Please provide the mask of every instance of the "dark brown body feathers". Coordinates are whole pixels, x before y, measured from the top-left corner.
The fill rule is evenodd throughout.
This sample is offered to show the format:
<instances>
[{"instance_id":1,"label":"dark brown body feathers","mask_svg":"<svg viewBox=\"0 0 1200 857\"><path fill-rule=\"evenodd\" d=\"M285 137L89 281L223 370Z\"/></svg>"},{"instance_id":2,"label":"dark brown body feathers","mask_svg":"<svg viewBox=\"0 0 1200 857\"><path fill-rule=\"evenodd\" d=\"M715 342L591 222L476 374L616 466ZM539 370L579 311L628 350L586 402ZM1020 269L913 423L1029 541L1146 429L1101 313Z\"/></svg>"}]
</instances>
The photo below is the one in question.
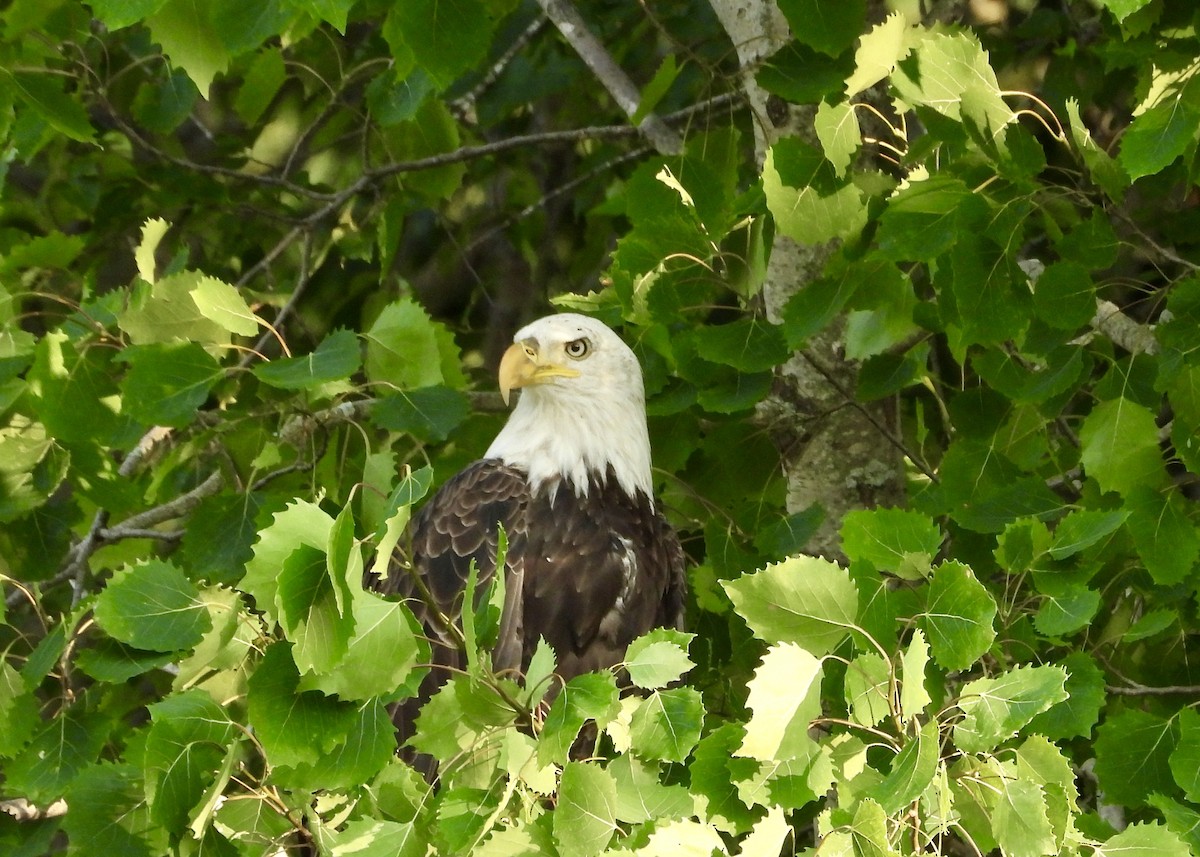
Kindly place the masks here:
<instances>
[{"instance_id":1,"label":"dark brown body feathers","mask_svg":"<svg viewBox=\"0 0 1200 857\"><path fill-rule=\"evenodd\" d=\"M367 581L373 588L406 597L433 644L435 668L422 686L421 697L400 707L395 716L402 737L409 736L418 705L449 677L447 669L461 668L464 660L451 635L441 627L431 606L457 622L471 561L476 561L480 586L494 575L500 525L509 538L505 564L506 601L492 663L496 670L525 669L541 636L556 650L557 672L565 681L583 672L610 667L622 661L629 642L656 627L682 627L685 600L684 557L676 533L643 493L630 498L609 474L591 480L587 497L578 497L568 484L531 491L525 473L499 461L484 458L450 479L422 509L412 524L412 571L423 583L435 605L425 604L420 588L406 571L395 567L387 581Z\"/></svg>"}]
</instances>

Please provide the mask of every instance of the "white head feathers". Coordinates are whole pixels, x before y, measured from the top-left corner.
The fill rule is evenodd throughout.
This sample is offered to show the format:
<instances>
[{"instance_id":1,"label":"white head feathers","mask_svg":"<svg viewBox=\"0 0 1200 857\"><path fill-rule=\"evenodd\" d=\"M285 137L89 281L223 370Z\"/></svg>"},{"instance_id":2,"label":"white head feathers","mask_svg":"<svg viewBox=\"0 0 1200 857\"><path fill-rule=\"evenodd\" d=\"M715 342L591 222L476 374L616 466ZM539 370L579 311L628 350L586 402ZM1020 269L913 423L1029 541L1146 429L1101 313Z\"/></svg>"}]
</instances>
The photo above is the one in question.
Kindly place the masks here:
<instances>
[{"instance_id":1,"label":"white head feathers","mask_svg":"<svg viewBox=\"0 0 1200 857\"><path fill-rule=\"evenodd\" d=\"M651 463L641 370L635 354L609 327L594 319L570 312L541 318L518 331L500 366L500 386L505 398L512 387L524 388L513 413L486 453L486 458L495 458L526 471L535 490L544 484L556 491L559 480L570 484L577 495L587 495L590 476L605 479L610 467L622 489L632 496L639 491L652 498Z\"/></svg>"}]
</instances>

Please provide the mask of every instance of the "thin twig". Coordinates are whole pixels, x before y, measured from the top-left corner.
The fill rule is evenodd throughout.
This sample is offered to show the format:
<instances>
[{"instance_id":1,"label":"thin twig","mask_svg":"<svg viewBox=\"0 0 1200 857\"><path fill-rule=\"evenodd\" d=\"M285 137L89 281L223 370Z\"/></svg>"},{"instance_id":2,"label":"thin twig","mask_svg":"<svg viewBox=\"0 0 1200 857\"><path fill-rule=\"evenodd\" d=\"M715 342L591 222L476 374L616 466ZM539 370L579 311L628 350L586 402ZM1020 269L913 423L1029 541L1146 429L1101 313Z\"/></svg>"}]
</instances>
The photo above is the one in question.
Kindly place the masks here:
<instances>
[{"instance_id":1,"label":"thin twig","mask_svg":"<svg viewBox=\"0 0 1200 857\"><path fill-rule=\"evenodd\" d=\"M189 491L169 501L129 517L117 525L113 529L134 530L150 528L157 524L182 517L190 512L206 497L216 494L224 483L224 477L220 470L216 470L201 483Z\"/></svg>"},{"instance_id":2,"label":"thin twig","mask_svg":"<svg viewBox=\"0 0 1200 857\"><path fill-rule=\"evenodd\" d=\"M474 111L474 106L478 97L492 86L512 61L544 27L548 20L544 15L538 15L513 42L475 85L466 93L448 104L450 111L459 121L468 122Z\"/></svg>"},{"instance_id":3,"label":"thin twig","mask_svg":"<svg viewBox=\"0 0 1200 857\"><path fill-rule=\"evenodd\" d=\"M1171 686L1148 686L1127 679L1129 686L1106 685L1107 692L1116 695L1135 696L1176 695L1183 695L1200 696L1200 685L1184 686L1175 685Z\"/></svg>"},{"instance_id":4,"label":"thin twig","mask_svg":"<svg viewBox=\"0 0 1200 857\"><path fill-rule=\"evenodd\" d=\"M152 529L138 529L119 526L118 527L102 529L99 534L102 541L110 543L127 539L147 539L167 541L177 541L182 538L185 532L184 530L163 531Z\"/></svg>"},{"instance_id":5,"label":"thin twig","mask_svg":"<svg viewBox=\"0 0 1200 857\"><path fill-rule=\"evenodd\" d=\"M298 305L311 280L311 272L309 268L309 257L311 253L313 236L312 230L302 230L298 226L286 237L302 234L304 238L295 286L289 298L277 313L270 326L260 337L248 352L244 354L239 362L239 368L245 369L256 359L260 358L265 348L270 341L282 336L282 326Z\"/></svg>"}]
</instances>

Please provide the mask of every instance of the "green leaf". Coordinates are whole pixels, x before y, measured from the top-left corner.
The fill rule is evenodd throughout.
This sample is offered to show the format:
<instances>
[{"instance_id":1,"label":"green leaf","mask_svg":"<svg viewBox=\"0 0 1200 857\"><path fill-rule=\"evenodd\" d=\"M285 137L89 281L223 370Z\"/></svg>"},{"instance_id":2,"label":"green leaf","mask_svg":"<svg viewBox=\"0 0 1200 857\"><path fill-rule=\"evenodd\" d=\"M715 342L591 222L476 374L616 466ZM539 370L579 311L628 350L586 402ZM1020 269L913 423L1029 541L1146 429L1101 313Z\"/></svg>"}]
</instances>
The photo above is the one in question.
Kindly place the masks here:
<instances>
[{"instance_id":1,"label":"green leaf","mask_svg":"<svg viewBox=\"0 0 1200 857\"><path fill-rule=\"evenodd\" d=\"M749 694L747 706L753 713L746 725L746 735L736 754L766 761L783 761L804 755L812 740L807 733L811 721L820 715L820 687L822 672L822 661L794 643L783 643L770 647L747 687Z\"/></svg>"},{"instance_id":2,"label":"green leaf","mask_svg":"<svg viewBox=\"0 0 1200 857\"><path fill-rule=\"evenodd\" d=\"M629 645L624 659L625 667L633 684L644 689L655 689L665 687L678 679L695 665L688 655L688 647L695 635L668 628L658 628L636 639Z\"/></svg>"},{"instance_id":3,"label":"green leaf","mask_svg":"<svg viewBox=\"0 0 1200 857\"><path fill-rule=\"evenodd\" d=\"M148 283L156 282L157 267L156 254L159 245L170 228L170 223L161 218L149 218L142 224L141 233L141 238L134 252L134 257L139 276Z\"/></svg>"},{"instance_id":4,"label":"green leaf","mask_svg":"<svg viewBox=\"0 0 1200 857\"><path fill-rule=\"evenodd\" d=\"M1128 627L1123 636L1123 641L1130 643L1140 640L1151 638L1161 633L1179 621L1179 613L1171 608L1147 611Z\"/></svg>"},{"instance_id":5,"label":"green leaf","mask_svg":"<svg viewBox=\"0 0 1200 857\"><path fill-rule=\"evenodd\" d=\"M1099 403L1085 418L1079 433L1081 448L1081 460L1087 475L1095 479L1103 491L1115 491L1125 497L1143 488L1154 488L1161 484L1165 473L1158 443L1155 416L1145 407L1123 398Z\"/></svg>"},{"instance_id":6,"label":"green leaf","mask_svg":"<svg viewBox=\"0 0 1200 857\"><path fill-rule=\"evenodd\" d=\"M34 363L27 376L30 391L36 399L31 404L35 413L55 440L69 442L112 442L132 422L120 413L121 404L115 380L118 370L111 362L116 352L108 349L89 348L77 350L64 333L53 331L43 336L37 346ZM8 442L26 447L24 454L11 447L0 459L15 469L18 461L32 454L34 439L39 433L32 425L20 430L18 421L12 421Z\"/></svg>"},{"instance_id":7,"label":"green leaf","mask_svg":"<svg viewBox=\"0 0 1200 857\"><path fill-rule=\"evenodd\" d=\"M1047 798L1038 784L1020 779L1005 780L996 797L995 811L992 820L992 831L1004 854L1014 857L1041 857L1058 852L1048 814Z\"/></svg>"},{"instance_id":8,"label":"green leaf","mask_svg":"<svg viewBox=\"0 0 1200 857\"><path fill-rule=\"evenodd\" d=\"M387 854L393 857L423 857L428 851L429 845L413 822L399 822L366 817L352 821L341 831L337 833L330 852L333 857L348 857L352 855L364 855Z\"/></svg>"},{"instance_id":9,"label":"green leaf","mask_svg":"<svg viewBox=\"0 0 1200 857\"><path fill-rule=\"evenodd\" d=\"M306 790L357 788L372 778L392 760L396 751L395 727L384 703L377 698L361 703L351 704L338 712L339 730L324 739L323 750L315 764L302 764L290 770L276 772L276 777L285 788Z\"/></svg>"},{"instance_id":10,"label":"green leaf","mask_svg":"<svg viewBox=\"0 0 1200 857\"><path fill-rule=\"evenodd\" d=\"M159 278L151 288L137 293L126 311L119 315L119 324L134 344L142 344L181 341L189 341L211 346L228 346L231 336L225 328L205 316L198 308L192 295L199 285L209 278L199 272L187 271Z\"/></svg>"},{"instance_id":11,"label":"green leaf","mask_svg":"<svg viewBox=\"0 0 1200 857\"><path fill-rule=\"evenodd\" d=\"M986 55L974 34L960 33L949 34L922 30L912 51L898 63L891 80L903 103L914 106L923 105L951 118L961 118L971 123L971 130L983 134L985 138L1002 137L1005 127L1016 119L1014 112L1003 99L996 77Z\"/></svg>"},{"instance_id":12,"label":"green leaf","mask_svg":"<svg viewBox=\"0 0 1200 857\"><path fill-rule=\"evenodd\" d=\"M186 71L204 98L208 98L213 79L227 69L232 57L221 36L219 26L208 18L206 7L188 0L166 0L145 21L153 39L161 45L163 51L174 64Z\"/></svg>"},{"instance_id":13,"label":"green leaf","mask_svg":"<svg viewBox=\"0 0 1200 857\"><path fill-rule=\"evenodd\" d=\"M136 648L153 651L168 652L190 648L198 643L211 626L209 615L197 589L176 566L162 560L152 559L117 571L97 599L95 607L96 622L111 636Z\"/></svg>"},{"instance_id":14,"label":"green leaf","mask_svg":"<svg viewBox=\"0 0 1200 857\"><path fill-rule=\"evenodd\" d=\"M297 500L290 504L284 511L276 513L272 523L259 532L259 540L255 545L252 559L248 563L241 587L255 599L255 607L273 620L278 619L279 611L277 604L280 568L301 545L324 553L334 521L330 516L313 503Z\"/></svg>"},{"instance_id":15,"label":"green leaf","mask_svg":"<svg viewBox=\"0 0 1200 857\"><path fill-rule=\"evenodd\" d=\"M967 752L985 752L993 750L1014 735L1038 714L1067 698L1065 689L1066 671L1058 666L1019 666L995 678L980 678L967 683L963 689L958 703L964 717L955 725L954 736L956 746Z\"/></svg>"},{"instance_id":16,"label":"green leaf","mask_svg":"<svg viewBox=\"0 0 1200 857\"><path fill-rule=\"evenodd\" d=\"M1128 519L1130 512L1121 510L1107 511L1084 510L1071 511L1055 528L1053 541L1049 550L1050 557L1059 560L1072 556L1106 538L1118 529Z\"/></svg>"},{"instance_id":17,"label":"green leaf","mask_svg":"<svg viewBox=\"0 0 1200 857\"><path fill-rule=\"evenodd\" d=\"M1156 584L1166 586L1180 583L1187 579L1200 556L1200 534L1189 516L1190 504L1176 491L1163 492L1145 490L1133 492L1125 505L1132 511L1126 525L1131 535L1138 554Z\"/></svg>"},{"instance_id":18,"label":"green leaf","mask_svg":"<svg viewBox=\"0 0 1200 857\"><path fill-rule=\"evenodd\" d=\"M117 355L117 359L129 364L129 370L122 384L122 401L125 413L145 424L184 427L193 421L200 406L204 404L212 387L223 377L224 371L216 360L199 344L190 342L171 342L129 346Z\"/></svg>"},{"instance_id":19,"label":"green leaf","mask_svg":"<svg viewBox=\"0 0 1200 857\"><path fill-rule=\"evenodd\" d=\"M95 0L90 5L96 17L112 30L122 29L147 18L166 2L166 0Z\"/></svg>"},{"instance_id":20,"label":"green leaf","mask_svg":"<svg viewBox=\"0 0 1200 857\"><path fill-rule=\"evenodd\" d=\"M841 532L844 553L853 562L866 561L877 569L896 573L913 567L914 555L918 555L916 564L927 569L933 557L939 552L943 534L932 519L918 512L909 510L876 508L869 510L852 510L844 516ZM916 579L908 574L901 574L907 579Z\"/></svg>"},{"instance_id":21,"label":"green leaf","mask_svg":"<svg viewBox=\"0 0 1200 857\"><path fill-rule=\"evenodd\" d=\"M613 778L616 789L615 815L618 820L636 824L656 819L667 819L691 816L693 809L693 799L687 789L679 785L665 785L660 782L660 773L657 765L642 761L628 753L620 755L607 765L607 771Z\"/></svg>"},{"instance_id":22,"label":"green leaf","mask_svg":"<svg viewBox=\"0 0 1200 857\"><path fill-rule=\"evenodd\" d=\"M845 80L853 68L852 59L847 53L834 60L796 41L791 41L771 56L762 61L756 76L757 81L766 91L794 104L818 104L825 98L841 91Z\"/></svg>"},{"instance_id":23,"label":"green leaf","mask_svg":"<svg viewBox=\"0 0 1200 857\"><path fill-rule=\"evenodd\" d=\"M1145 104L1139 106L1140 115L1136 115L1121 138L1118 161L1133 180L1160 172L1185 152L1189 146L1194 146L1195 130L1200 121L1200 87L1193 75L1185 83L1158 93L1159 100L1147 109Z\"/></svg>"},{"instance_id":24,"label":"green leaf","mask_svg":"<svg viewBox=\"0 0 1200 857\"><path fill-rule=\"evenodd\" d=\"M1040 320L1053 327L1066 330L1073 330L1088 324L1096 313L1095 287L1086 268L1075 262L1067 260L1052 263L1038 277L1035 284L1033 305L1035 313Z\"/></svg>"},{"instance_id":25,"label":"green leaf","mask_svg":"<svg viewBox=\"0 0 1200 857\"><path fill-rule=\"evenodd\" d=\"M339 329L329 334L312 353L303 356L277 359L254 367L253 372L263 382L280 389L314 389L322 384L345 379L357 372L361 365L361 356L357 336L349 330Z\"/></svg>"},{"instance_id":26,"label":"green leaf","mask_svg":"<svg viewBox=\"0 0 1200 857\"><path fill-rule=\"evenodd\" d=\"M860 232L867 220L867 211L859 189L850 181L838 181L833 174L832 167L820 151L795 138L782 138L768 152L762 175L763 187L769 208L781 233L801 243L820 244L839 238L848 238Z\"/></svg>"},{"instance_id":27,"label":"green leaf","mask_svg":"<svg viewBox=\"0 0 1200 857\"><path fill-rule=\"evenodd\" d=\"M611 775L597 764L571 761L564 766L558 792L558 801L553 820L554 838L562 857L594 857L604 851L616 829L616 785Z\"/></svg>"},{"instance_id":28,"label":"green leaf","mask_svg":"<svg viewBox=\"0 0 1200 857\"><path fill-rule=\"evenodd\" d=\"M704 717L704 706L699 692L692 688L682 687L654 691L634 709L630 727L632 751L641 758L679 762L684 761L699 739Z\"/></svg>"},{"instance_id":29,"label":"green leaf","mask_svg":"<svg viewBox=\"0 0 1200 857\"><path fill-rule=\"evenodd\" d=\"M755 760L736 756L736 751L743 738L744 730L740 723L726 722L704 736L695 749L689 766L691 793L706 800L710 817L725 819L726 829L745 831L757 817L740 798L736 783L752 776L760 769L760 763Z\"/></svg>"},{"instance_id":30,"label":"green leaf","mask_svg":"<svg viewBox=\"0 0 1200 857\"><path fill-rule=\"evenodd\" d=\"M1128 17L1150 4L1153 0L1099 0L1099 5L1109 10L1118 21L1123 21Z\"/></svg>"},{"instance_id":31,"label":"green leaf","mask_svg":"<svg viewBox=\"0 0 1200 857\"><path fill-rule=\"evenodd\" d=\"M1100 593L1081 584L1073 584L1061 587L1055 587L1053 591L1046 592L1033 621L1039 633L1052 637L1069 635L1088 625L1098 611L1101 600Z\"/></svg>"},{"instance_id":32,"label":"green leaf","mask_svg":"<svg viewBox=\"0 0 1200 857\"><path fill-rule=\"evenodd\" d=\"M1182 788L1187 799L1195 803L1200 803L1200 714L1190 708L1184 708L1179 713L1178 723L1180 734L1178 743L1169 758L1169 764L1177 784Z\"/></svg>"},{"instance_id":33,"label":"green leaf","mask_svg":"<svg viewBox=\"0 0 1200 857\"><path fill-rule=\"evenodd\" d=\"M1102 188L1109 198L1115 201L1120 201L1130 182L1129 177L1112 157L1097 145L1080 115L1079 102L1074 97L1066 100L1066 111L1073 141L1094 181Z\"/></svg>"},{"instance_id":34,"label":"green leaf","mask_svg":"<svg viewBox=\"0 0 1200 857\"><path fill-rule=\"evenodd\" d=\"M759 317L738 320L728 324L701 327L694 331L693 338L697 353L706 360L730 366L742 372L750 373L770 370L787 360L789 352L779 327Z\"/></svg>"},{"instance_id":35,"label":"green leaf","mask_svg":"<svg viewBox=\"0 0 1200 857\"><path fill-rule=\"evenodd\" d=\"M866 0L848 0L834 4L823 3L818 0L781 0L779 6L797 39L832 57L836 57L851 46L860 34L865 24Z\"/></svg>"},{"instance_id":36,"label":"green leaf","mask_svg":"<svg viewBox=\"0 0 1200 857\"><path fill-rule=\"evenodd\" d=\"M1065 687L1069 697L1036 717L1030 724L1029 729L1055 740L1061 740L1090 735L1107 698L1104 675L1090 655L1080 650L1069 654L1057 663L1069 673Z\"/></svg>"},{"instance_id":37,"label":"green leaf","mask_svg":"<svg viewBox=\"0 0 1200 857\"><path fill-rule=\"evenodd\" d=\"M259 331L260 322L235 287L212 277L204 277L191 292L191 296L200 313L229 332L244 336L253 336Z\"/></svg>"},{"instance_id":38,"label":"green leaf","mask_svg":"<svg viewBox=\"0 0 1200 857\"><path fill-rule=\"evenodd\" d=\"M146 795L151 811L151 818L168 829L179 830L187 824L193 809L201 800L226 752L226 745L238 731L220 706L203 690L193 689L169 697L149 707L152 724L145 738L143 763L146 777Z\"/></svg>"},{"instance_id":39,"label":"green leaf","mask_svg":"<svg viewBox=\"0 0 1200 857\"><path fill-rule=\"evenodd\" d=\"M0 757L10 757L17 754L41 724L38 701L17 672L6 661L0 660Z\"/></svg>"},{"instance_id":40,"label":"green leaf","mask_svg":"<svg viewBox=\"0 0 1200 857\"><path fill-rule=\"evenodd\" d=\"M866 90L893 73L897 65L910 51L913 34L903 13L893 12L881 23L874 26L871 31L861 37L855 53L855 71L846 81L846 96L851 97Z\"/></svg>"},{"instance_id":41,"label":"green leaf","mask_svg":"<svg viewBox=\"0 0 1200 857\"><path fill-rule=\"evenodd\" d=\"M490 45L495 24L490 8L480 0L413 0L393 7L384 26L385 31L391 34L388 41L399 40L409 49L440 90L445 89L459 76L483 60Z\"/></svg>"},{"instance_id":42,"label":"green leaf","mask_svg":"<svg viewBox=\"0 0 1200 857\"><path fill-rule=\"evenodd\" d=\"M900 710L903 721L907 722L918 716L933 701L925 685L925 671L929 658L929 649L924 635L920 629L915 629L908 647L901 656L901 671Z\"/></svg>"},{"instance_id":43,"label":"green leaf","mask_svg":"<svg viewBox=\"0 0 1200 857\"><path fill-rule=\"evenodd\" d=\"M59 799L82 770L96 761L107 740L111 726L100 713L84 713L71 709L58 715L43 727L23 751L5 765L6 793L17 794L36 804L49 803Z\"/></svg>"},{"instance_id":44,"label":"green leaf","mask_svg":"<svg viewBox=\"0 0 1200 857\"><path fill-rule=\"evenodd\" d=\"M865 798L857 803L849 830L853 855L865 857L892 857L896 852L890 847L891 841L888 832L888 818L885 810L875 801L869 798ZM834 838L826 838L822 844L829 844L836 841L839 831L834 833Z\"/></svg>"},{"instance_id":45,"label":"green leaf","mask_svg":"<svg viewBox=\"0 0 1200 857\"><path fill-rule=\"evenodd\" d=\"M994 345L1019 336L1029 322L1031 298L1013 259L983 234L970 232L957 241L951 250L949 283L942 290L941 303L960 329L960 339L963 345L978 343Z\"/></svg>"},{"instance_id":46,"label":"green leaf","mask_svg":"<svg viewBox=\"0 0 1200 857\"><path fill-rule=\"evenodd\" d=\"M1115 263L1121 248L1121 242L1115 233L1111 222L1105 211L1093 211L1091 215L1075 226L1055 244L1063 258L1077 262L1090 271L1101 271L1110 267Z\"/></svg>"},{"instance_id":47,"label":"green leaf","mask_svg":"<svg viewBox=\"0 0 1200 857\"><path fill-rule=\"evenodd\" d=\"M47 234L31 238L11 248L0 260L0 272L13 272L33 268L46 268L68 270L85 247L86 242L80 235L66 235L58 231L53 231Z\"/></svg>"},{"instance_id":48,"label":"green leaf","mask_svg":"<svg viewBox=\"0 0 1200 857\"><path fill-rule=\"evenodd\" d=\"M71 455L48 437L45 425L16 418L12 425L0 429L0 521L11 521L24 515L45 503L68 475Z\"/></svg>"},{"instance_id":49,"label":"green leaf","mask_svg":"<svg viewBox=\"0 0 1200 857\"><path fill-rule=\"evenodd\" d=\"M896 813L916 800L930 786L937 771L940 752L938 728L936 720L931 720L923 724L915 737L907 741L892 763L891 770L881 783L869 790L868 795L875 800L889 813Z\"/></svg>"},{"instance_id":50,"label":"green leaf","mask_svg":"<svg viewBox=\"0 0 1200 857\"><path fill-rule=\"evenodd\" d=\"M349 12L357 0L297 0L298 5L318 20L328 22L340 33L344 34Z\"/></svg>"},{"instance_id":51,"label":"green leaf","mask_svg":"<svg viewBox=\"0 0 1200 857\"><path fill-rule=\"evenodd\" d=\"M428 642L423 638L423 632L405 603L385 600L371 593L358 592L351 603L354 634L349 640L345 653L332 668L316 676L306 675L301 678L300 690L318 690L348 700L365 700L377 696L387 697L405 689L416 694L415 684L424 674L423 670L415 673L419 665L429 663L430 655Z\"/></svg>"},{"instance_id":52,"label":"green leaf","mask_svg":"<svg viewBox=\"0 0 1200 857\"><path fill-rule=\"evenodd\" d=\"M303 672L311 671L318 674L328 673L345 656L354 628L354 615L341 601L338 584L329 573L327 554L323 551L303 544L290 554L279 569L278 596L279 619L289 639L295 642L293 654L297 667Z\"/></svg>"},{"instance_id":53,"label":"green leaf","mask_svg":"<svg viewBox=\"0 0 1200 857\"><path fill-rule=\"evenodd\" d=\"M881 216L876 240L878 248L886 259L898 261L930 261L951 249L966 229L986 212L986 205L963 181L948 175L938 173L926 178L910 180L898 189Z\"/></svg>"},{"instance_id":54,"label":"green leaf","mask_svg":"<svg viewBox=\"0 0 1200 857\"><path fill-rule=\"evenodd\" d=\"M826 157L833 167L837 176L844 176L854 157L863 142L856 111L849 101L834 105L822 100L814 120L814 129Z\"/></svg>"},{"instance_id":55,"label":"green leaf","mask_svg":"<svg viewBox=\"0 0 1200 857\"><path fill-rule=\"evenodd\" d=\"M637 125L650 113L654 111L658 104L668 91L681 71L673 54L669 54L663 59L653 77L642 89L637 108L630 117L630 124Z\"/></svg>"},{"instance_id":56,"label":"green leaf","mask_svg":"<svg viewBox=\"0 0 1200 857\"><path fill-rule=\"evenodd\" d=\"M133 648L107 638L102 638L93 642L90 647L80 652L76 662L77 666L86 674L99 681L114 683L121 683L133 677L143 674L177 660L177 654L173 652L148 652Z\"/></svg>"},{"instance_id":57,"label":"green leaf","mask_svg":"<svg viewBox=\"0 0 1200 857\"><path fill-rule=\"evenodd\" d=\"M1200 814L1191 807L1160 794L1154 794L1148 800L1149 805L1161 813L1170 831L1178 836L1191 847L1193 855L1200 852Z\"/></svg>"},{"instance_id":58,"label":"green leaf","mask_svg":"<svg viewBox=\"0 0 1200 857\"><path fill-rule=\"evenodd\" d=\"M63 91L62 78L48 74L28 72L12 72L0 67L0 79L7 79L17 97L56 131L73 140L85 143L93 143L94 131L83 105Z\"/></svg>"},{"instance_id":59,"label":"green leaf","mask_svg":"<svg viewBox=\"0 0 1200 857\"><path fill-rule=\"evenodd\" d=\"M289 653L290 643L276 643L268 647L248 682L247 717L271 764L295 769L297 780L319 783L328 788L362 783L388 761L395 747L392 725L382 706L374 701L364 704L338 701L316 691L298 692L299 675Z\"/></svg>"},{"instance_id":60,"label":"green leaf","mask_svg":"<svg viewBox=\"0 0 1200 857\"><path fill-rule=\"evenodd\" d=\"M389 384L402 389L411 389L441 385L461 386L463 380L458 366L458 356L451 342L446 341L444 327L432 321L422 308L410 298L387 305L364 336L367 342L365 367L369 381Z\"/></svg>"},{"instance_id":61,"label":"green leaf","mask_svg":"<svg viewBox=\"0 0 1200 857\"><path fill-rule=\"evenodd\" d=\"M1124 830L1108 839L1101 848L1102 854L1117 857L1192 857L1192 852L1185 842L1163 825L1150 822L1132 824Z\"/></svg>"},{"instance_id":62,"label":"green leaf","mask_svg":"<svg viewBox=\"0 0 1200 857\"><path fill-rule=\"evenodd\" d=\"M853 659L846 667L845 684L845 694L851 718L856 723L866 726L875 726L890 714L889 698L891 691L891 679L890 666L878 653L868 652Z\"/></svg>"},{"instance_id":63,"label":"green leaf","mask_svg":"<svg viewBox=\"0 0 1200 857\"><path fill-rule=\"evenodd\" d=\"M247 126L256 125L283 85L286 79L286 70L281 50L273 47L265 47L256 56L243 78L233 104L234 110Z\"/></svg>"},{"instance_id":64,"label":"green leaf","mask_svg":"<svg viewBox=\"0 0 1200 857\"><path fill-rule=\"evenodd\" d=\"M199 98L199 94L194 84L184 71L175 68L168 75L141 85L133 105L133 112L139 123L157 134L166 135L173 133L191 114Z\"/></svg>"},{"instance_id":65,"label":"green leaf","mask_svg":"<svg viewBox=\"0 0 1200 857\"><path fill-rule=\"evenodd\" d=\"M1072 762L1049 740L1039 735L1033 735L1016 749L1016 772L1018 781L1034 783L1040 786L1044 795L1046 813L1057 849L1066 839L1077 814L1077 801L1078 791Z\"/></svg>"},{"instance_id":66,"label":"green leaf","mask_svg":"<svg viewBox=\"0 0 1200 857\"><path fill-rule=\"evenodd\" d=\"M542 765L565 762L569 750L585 721L593 718L601 727L615 716L619 706L618 695L615 679L611 672L599 673L587 673L574 677L566 684L555 698L545 720L538 744L538 762Z\"/></svg>"},{"instance_id":67,"label":"green leaf","mask_svg":"<svg viewBox=\"0 0 1200 857\"><path fill-rule=\"evenodd\" d=\"M401 392L381 398L371 410L371 417L375 424L390 431L407 432L424 441L439 442L446 439L453 430L466 419L470 412L469 402L462 393L444 386L436 386Z\"/></svg>"},{"instance_id":68,"label":"green leaf","mask_svg":"<svg viewBox=\"0 0 1200 857\"><path fill-rule=\"evenodd\" d=\"M226 492L206 498L194 509L188 521L181 545L180 556L181 565L193 580L206 579L214 583L231 584L241 579L248 561L253 555L252 545L258 534L256 518L263 504L263 498L255 493L245 494Z\"/></svg>"},{"instance_id":69,"label":"green leaf","mask_svg":"<svg viewBox=\"0 0 1200 857\"><path fill-rule=\"evenodd\" d=\"M63 828L73 844L83 845L91 854L118 854L124 857L153 857L170 851L165 830L151 820L142 785L143 771L139 765L104 762L84 768L64 795L71 810L63 817Z\"/></svg>"},{"instance_id":70,"label":"green leaf","mask_svg":"<svg viewBox=\"0 0 1200 857\"><path fill-rule=\"evenodd\" d=\"M824 655L837 647L854 626L858 608L858 592L847 571L836 564L818 557L798 556L721 584L739 613L757 636L769 643L796 643L817 656Z\"/></svg>"},{"instance_id":71,"label":"green leaf","mask_svg":"<svg viewBox=\"0 0 1200 857\"><path fill-rule=\"evenodd\" d=\"M944 562L936 568L927 591L925 608L917 621L928 636L933 656L939 665L948 670L963 670L975 663L988 649L995 638L993 623L997 613L996 603L986 589L975 577L971 569L957 562Z\"/></svg>"}]
</instances>

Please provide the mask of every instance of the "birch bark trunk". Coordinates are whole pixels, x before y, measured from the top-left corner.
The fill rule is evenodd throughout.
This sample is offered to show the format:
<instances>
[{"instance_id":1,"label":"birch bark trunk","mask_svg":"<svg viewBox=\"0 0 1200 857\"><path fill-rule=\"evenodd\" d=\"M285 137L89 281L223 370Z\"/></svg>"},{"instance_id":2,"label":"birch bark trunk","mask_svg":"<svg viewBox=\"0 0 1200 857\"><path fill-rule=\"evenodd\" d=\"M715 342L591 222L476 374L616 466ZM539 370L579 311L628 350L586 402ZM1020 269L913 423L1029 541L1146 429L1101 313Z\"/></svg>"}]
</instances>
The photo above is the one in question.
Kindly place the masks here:
<instances>
[{"instance_id":1,"label":"birch bark trunk","mask_svg":"<svg viewBox=\"0 0 1200 857\"><path fill-rule=\"evenodd\" d=\"M806 548L809 553L842 560L838 532L844 515L852 509L897 504L903 496L903 463L896 446L889 441L895 422L892 402L861 404L853 399L858 366L845 357L842 326L836 323L812 338L804 350L795 354L780 370L774 394L760 407L780 451L788 482L788 510L795 513L818 503L825 511L825 520ZM786 21L773 0L709 0L738 53L743 86L755 118L756 154L760 170L769 147L784 136L797 135L818 146L813 126L814 108L786 104L759 87L753 74L764 59L783 47L792 38ZM762 294L767 318L777 323L787 299L818 277L836 245L803 245L781 235L774 238Z\"/></svg>"}]
</instances>

